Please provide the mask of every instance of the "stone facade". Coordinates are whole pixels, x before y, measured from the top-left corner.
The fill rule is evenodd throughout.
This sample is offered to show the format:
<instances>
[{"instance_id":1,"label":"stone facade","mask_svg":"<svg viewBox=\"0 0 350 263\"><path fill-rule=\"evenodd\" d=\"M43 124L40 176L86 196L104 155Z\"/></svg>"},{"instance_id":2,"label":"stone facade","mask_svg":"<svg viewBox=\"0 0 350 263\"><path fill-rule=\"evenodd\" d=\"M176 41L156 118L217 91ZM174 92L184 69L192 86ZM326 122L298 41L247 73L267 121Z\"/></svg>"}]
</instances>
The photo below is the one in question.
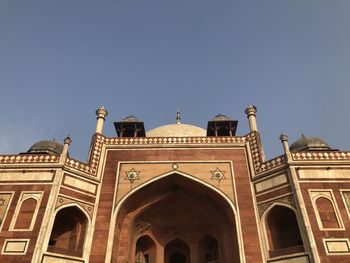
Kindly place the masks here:
<instances>
[{"instance_id":1,"label":"stone facade","mask_svg":"<svg viewBox=\"0 0 350 263\"><path fill-rule=\"evenodd\" d=\"M66 138L60 153L35 151L16 155L0 155L0 262L18 262L67 263L72 262L111 263L143 262L156 263L228 263L243 262L252 263L273 262L277 263L314 262L350 262L350 153L329 149L312 149L294 152L289 151L287 136L281 136L285 154L266 161L255 119L256 107L250 106L246 111L251 131L243 136L235 136L237 122L223 115L209 122L207 137L203 128L182 124L178 115L177 124L160 127L145 135L142 122L134 118L115 123L121 137L105 137L102 132L107 112L103 107L96 111L98 118L90 149L89 161L85 164L67 155L71 138ZM180 136L183 129L185 136Z\"/></svg>"}]
</instances>

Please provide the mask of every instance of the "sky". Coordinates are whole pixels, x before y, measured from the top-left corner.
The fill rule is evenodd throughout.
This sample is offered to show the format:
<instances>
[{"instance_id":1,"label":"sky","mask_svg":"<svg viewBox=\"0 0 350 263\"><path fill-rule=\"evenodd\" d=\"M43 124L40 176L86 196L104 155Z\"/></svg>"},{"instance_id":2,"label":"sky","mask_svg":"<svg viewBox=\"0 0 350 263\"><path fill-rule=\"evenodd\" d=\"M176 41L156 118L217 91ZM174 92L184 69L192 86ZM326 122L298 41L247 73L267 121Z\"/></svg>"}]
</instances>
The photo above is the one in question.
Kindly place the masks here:
<instances>
[{"instance_id":1,"label":"sky","mask_svg":"<svg viewBox=\"0 0 350 263\"><path fill-rule=\"evenodd\" d=\"M238 120L237 136L249 133L248 121L244 111L250 103L257 107L257 122L267 159L284 153L278 137L282 132L288 135L290 144L303 134L323 138L335 149L349 150L350 119L349 115L350 75L350 1L346 0L173 0L115 0L111 1L63 0L57 1L45 0L20 1L16 0L0 0L0 154L14 154L27 151L34 142L48 139L63 142L64 137L71 134L70 156L85 162L96 123L95 109L103 105L109 112L104 129L105 136L116 137L113 122L131 114L144 121L146 130L175 122L176 111L180 110L183 123L192 124L206 129L207 122L220 113Z\"/></svg>"}]
</instances>

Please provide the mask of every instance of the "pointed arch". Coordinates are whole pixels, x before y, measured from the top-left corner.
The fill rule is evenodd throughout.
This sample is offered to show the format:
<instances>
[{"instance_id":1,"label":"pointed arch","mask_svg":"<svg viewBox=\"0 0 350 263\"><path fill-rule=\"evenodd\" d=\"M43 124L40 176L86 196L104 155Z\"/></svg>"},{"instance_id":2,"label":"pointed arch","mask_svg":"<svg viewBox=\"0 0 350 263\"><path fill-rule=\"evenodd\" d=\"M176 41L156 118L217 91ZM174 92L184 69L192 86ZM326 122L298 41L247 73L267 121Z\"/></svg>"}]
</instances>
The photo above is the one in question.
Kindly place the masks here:
<instances>
[{"instance_id":1,"label":"pointed arch","mask_svg":"<svg viewBox=\"0 0 350 263\"><path fill-rule=\"evenodd\" d=\"M190 263L191 261L190 248L188 244L184 241L180 239L177 238L170 241L165 245L164 252L164 263Z\"/></svg>"},{"instance_id":2,"label":"pointed arch","mask_svg":"<svg viewBox=\"0 0 350 263\"><path fill-rule=\"evenodd\" d=\"M12 221L10 225L10 230L24 231L25 230L33 230L35 223L39 210L43 192L37 192L25 191L27 192L22 192L18 202L16 208Z\"/></svg>"},{"instance_id":3,"label":"pointed arch","mask_svg":"<svg viewBox=\"0 0 350 263\"><path fill-rule=\"evenodd\" d=\"M291 254L304 251L303 241L300 230L295 208L287 204L276 202L267 209L264 213L262 218L267 242L268 250L269 257L274 257Z\"/></svg>"},{"instance_id":4,"label":"pointed arch","mask_svg":"<svg viewBox=\"0 0 350 263\"><path fill-rule=\"evenodd\" d=\"M140 190L148 185L165 178L172 175L176 174L184 177L200 184L206 187L207 187L218 194L227 201L230 205L234 214L236 215L237 213L236 207L233 201L225 194L220 190L212 185L198 178L186 173L179 171L173 172L175 171L170 171L170 172L160 175L149 180L141 184L134 188L130 191L117 203L113 212L114 219L117 215L120 208L127 199Z\"/></svg>"},{"instance_id":5,"label":"pointed arch","mask_svg":"<svg viewBox=\"0 0 350 263\"><path fill-rule=\"evenodd\" d=\"M315 211L318 215L317 221L318 221L320 229L338 229L341 227L335 207L334 201L332 200L327 196L323 195L319 195L314 199L314 203L316 208L316 211Z\"/></svg>"},{"instance_id":6,"label":"pointed arch","mask_svg":"<svg viewBox=\"0 0 350 263\"><path fill-rule=\"evenodd\" d=\"M235 207L232 201L218 189L211 185L190 175L175 171L162 175L148 181L141 185L136 187L120 199L112 216L112 222L109 234L109 239L106 257L106 262L113 262L130 261L130 253L132 244L136 243L135 238L141 233L145 233L150 229L157 237L157 243L162 244L171 238L184 238L185 228L192 227L186 223L196 217L200 227L195 230L197 235L204 233L208 234L206 226L209 226L217 232L220 238L222 244L229 244L233 248L223 254L223 260L233 260L233 262L240 262L244 261L244 256L241 232ZM170 226L169 222L179 225L178 232L157 229L160 225L165 226ZM160 217L164 221L161 225L153 220ZM191 247L195 244L197 248L199 240L191 240ZM160 233L169 233L165 236L159 237ZM189 229L189 233L194 230ZM112 251L109 255L108 251Z\"/></svg>"},{"instance_id":7,"label":"pointed arch","mask_svg":"<svg viewBox=\"0 0 350 263\"><path fill-rule=\"evenodd\" d=\"M138 263L148 263L155 262L156 260L156 245L153 239L148 235L144 235L140 237L137 240L135 248L135 262Z\"/></svg>"},{"instance_id":8,"label":"pointed arch","mask_svg":"<svg viewBox=\"0 0 350 263\"><path fill-rule=\"evenodd\" d=\"M210 235L206 235L201 240L200 239L198 252L199 252L198 258L200 262L211 263L218 263L219 261L219 256L218 243L216 239L212 236Z\"/></svg>"},{"instance_id":9,"label":"pointed arch","mask_svg":"<svg viewBox=\"0 0 350 263\"><path fill-rule=\"evenodd\" d=\"M83 255L83 250L90 220L88 215L84 209L78 204L72 203L58 208L55 212L54 222L52 227L49 241L47 250L50 252L55 253L73 256L82 257Z\"/></svg>"},{"instance_id":10,"label":"pointed arch","mask_svg":"<svg viewBox=\"0 0 350 263\"><path fill-rule=\"evenodd\" d=\"M14 229L30 229L32 224L35 213L38 203L38 199L33 197L29 197L21 201L20 209L19 210L14 227Z\"/></svg>"}]
</instances>

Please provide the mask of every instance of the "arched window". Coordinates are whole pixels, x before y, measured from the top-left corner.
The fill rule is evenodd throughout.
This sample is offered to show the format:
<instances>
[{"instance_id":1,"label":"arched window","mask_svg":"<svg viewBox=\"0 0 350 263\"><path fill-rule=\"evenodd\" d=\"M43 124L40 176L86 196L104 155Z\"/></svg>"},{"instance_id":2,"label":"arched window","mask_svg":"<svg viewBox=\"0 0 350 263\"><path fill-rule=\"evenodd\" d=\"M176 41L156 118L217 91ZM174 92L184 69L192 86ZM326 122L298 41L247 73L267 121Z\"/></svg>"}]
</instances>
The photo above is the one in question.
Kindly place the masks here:
<instances>
[{"instance_id":1,"label":"arched window","mask_svg":"<svg viewBox=\"0 0 350 263\"><path fill-rule=\"evenodd\" d=\"M148 236L142 236L137 240L136 245L135 262L138 263L155 263L156 253L156 249L154 241Z\"/></svg>"},{"instance_id":2,"label":"arched window","mask_svg":"<svg viewBox=\"0 0 350 263\"><path fill-rule=\"evenodd\" d=\"M277 256L290 254L304 251L303 244L299 228L296 216L293 210L287 207L279 205L276 205L268 212L266 220L266 225L269 244L269 253L270 257L275 257Z\"/></svg>"},{"instance_id":3,"label":"arched window","mask_svg":"<svg viewBox=\"0 0 350 263\"><path fill-rule=\"evenodd\" d=\"M200 241L199 246L199 258L200 262L211 263L219 263L218 246L216 239L211 236L206 236Z\"/></svg>"},{"instance_id":4,"label":"arched window","mask_svg":"<svg viewBox=\"0 0 350 263\"><path fill-rule=\"evenodd\" d=\"M28 198L21 203L21 205L14 227L14 229L30 229L32 224L33 219L37 205L37 200L33 198Z\"/></svg>"},{"instance_id":5,"label":"arched window","mask_svg":"<svg viewBox=\"0 0 350 263\"><path fill-rule=\"evenodd\" d=\"M322 228L340 228L340 226L338 221L337 216L332 203L328 198L322 197L318 197L315 202L320 221L321 225L322 223Z\"/></svg>"},{"instance_id":6,"label":"arched window","mask_svg":"<svg viewBox=\"0 0 350 263\"><path fill-rule=\"evenodd\" d=\"M50 238L49 242L48 251L50 252L69 255L82 257L83 252L83 247L87 228L87 224L88 220L84 213L77 207L74 206L61 209L56 215Z\"/></svg>"}]
</instances>

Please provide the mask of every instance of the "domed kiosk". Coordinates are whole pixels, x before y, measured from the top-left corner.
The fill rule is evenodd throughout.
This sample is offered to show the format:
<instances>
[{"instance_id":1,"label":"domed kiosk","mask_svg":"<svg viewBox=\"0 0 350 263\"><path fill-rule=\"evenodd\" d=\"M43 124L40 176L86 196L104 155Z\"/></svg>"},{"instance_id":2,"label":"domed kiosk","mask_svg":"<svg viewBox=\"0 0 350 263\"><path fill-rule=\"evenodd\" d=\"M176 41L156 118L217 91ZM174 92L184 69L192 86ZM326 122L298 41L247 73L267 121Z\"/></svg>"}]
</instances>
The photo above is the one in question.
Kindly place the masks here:
<instances>
[{"instance_id":1,"label":"domed kiosk","mask_svg":"<svg viewBox=\"0 0 350 263\"><path fill-rule=\"evenodd\" d=\"M313 137L305 136L303 133L300 138L290 145L290 151L294 152L307 151L319 151L332 150L332 149L327 142L326 142L322 139L317 137Z\"/></svg>"},{"instance_id":2,"label":"domed kiosk","mask_svg":"<svg viewBox=\"0 0 350 263\"><path fill-rule=\"evenodd\" d=\"M31 146L27 153L36 153L55 154L61 154L63 150L63 145L53 140L44 140L37 142Z\"/></svg>"}]
</instances>

